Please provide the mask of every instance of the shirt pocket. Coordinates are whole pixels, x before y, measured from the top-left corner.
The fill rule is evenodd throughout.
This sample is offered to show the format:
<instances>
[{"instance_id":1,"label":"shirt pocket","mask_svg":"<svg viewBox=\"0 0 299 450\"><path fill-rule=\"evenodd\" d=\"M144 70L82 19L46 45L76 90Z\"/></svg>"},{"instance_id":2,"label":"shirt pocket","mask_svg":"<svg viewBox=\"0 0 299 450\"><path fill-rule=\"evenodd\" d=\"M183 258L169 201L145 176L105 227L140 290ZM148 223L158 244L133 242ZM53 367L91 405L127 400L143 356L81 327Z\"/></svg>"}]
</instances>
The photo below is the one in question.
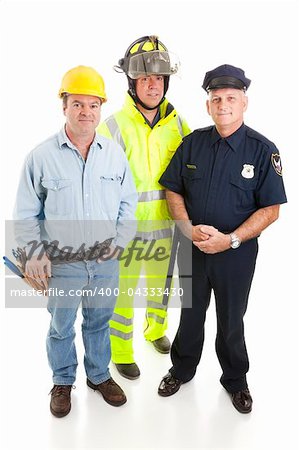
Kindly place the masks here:
<instances>
[{"instance_id":1,"label":"shirt pocket","mask_svg":"<svg viewBox=\"0 0 299 450\"><path fill-rule=\"evenodd\" d=\"M197 168L191 169L192 168L182 167L182 175L183 185L185 193L185 198L188 204L196 205L198 202L198 198L202 190L202 174Z\"/></svg>"},{"instance_id":2,"label":"shirt pocket","mask_svg":"<svg viewBox=\"0 0 299 450\"><path fill-rule=\"evenodd\" d=\"M183 167L182 170L182 175L184 182L185 185L191 185L198 181L199 181L202 179L202 175L198 169L197 168L191 169L192 168Z\"/></svg>"},{"instance_id":3,"label":"shirt pocket","mask_svg":"<svg viewBox=\"0 0 299 450\"><path fill-rule=\"evenodd\" d=\"M122 177L116 174L108 175L104 175L100 176L100 200L102 209L106 212L112 213L115 219L118 215L119 207L121 199L121 185Z\"/></svg>"},{"instance_id":4,"label":"shirt pocket","mask_svg":"<svg viewBox=\"0 0 299 450\"><path fill-rule=\"evenodd\" d=\"M62 216L69 214L73 208L72 181L69 179L43 179L41 183L45 191L45 195L44 208L46 213Z\"/></svg>"},{"instance_id":5,"label":"shirt pocket","mask_svg":"<svg viewBox=\"0 0 299 450\"><path fill-rule=\"evenodd\" d=\"M258 180L254 178L252 179L245 179L237 177L230 177L230 183L233 199L232 197L233 204L235 204L237 208L241 209L243 211L256 209L256 188Z\"/></svg>"}]
</instances>

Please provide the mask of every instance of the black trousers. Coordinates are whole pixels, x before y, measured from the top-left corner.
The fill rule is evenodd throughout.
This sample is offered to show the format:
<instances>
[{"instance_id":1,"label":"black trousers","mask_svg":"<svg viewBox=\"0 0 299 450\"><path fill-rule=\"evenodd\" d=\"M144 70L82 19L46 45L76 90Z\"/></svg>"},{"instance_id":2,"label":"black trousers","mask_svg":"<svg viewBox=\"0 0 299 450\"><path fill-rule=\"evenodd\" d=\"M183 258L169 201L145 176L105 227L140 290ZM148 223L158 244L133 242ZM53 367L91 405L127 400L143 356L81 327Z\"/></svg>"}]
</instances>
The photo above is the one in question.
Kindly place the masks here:
<instances>
[{"instance_id":1,"label":"black trousers","mask_svg":"<svg viewBox=\"0 0 299 450\"><path fill-rule=\"evenodd\" d=\"M214 293L216 305L217 322L216 353L223 372L220 381L226 390L232 393L247 388L246 374L249 369L249 364L244 335L243 319L247 306L249 293L254 272L258 248L257 239L253 239L244 243L237 249L232 249L213 255L207 255L200 251L194 246L192 250L192 268L190 258L186 258L183 242L181 243L178 253L178 264L180 276L180 286L184 289L180 322L171 350L171 358L173 366L170 371L175 377L185 382L191 380L194 376L201 357L204 340L204 327L207 309L209 305L212 289ZM190 296L192 296L192 308L184 308L184 304L190 304ZM192 284L187 278L192 272Z\"/></svg>"}]
</instances>

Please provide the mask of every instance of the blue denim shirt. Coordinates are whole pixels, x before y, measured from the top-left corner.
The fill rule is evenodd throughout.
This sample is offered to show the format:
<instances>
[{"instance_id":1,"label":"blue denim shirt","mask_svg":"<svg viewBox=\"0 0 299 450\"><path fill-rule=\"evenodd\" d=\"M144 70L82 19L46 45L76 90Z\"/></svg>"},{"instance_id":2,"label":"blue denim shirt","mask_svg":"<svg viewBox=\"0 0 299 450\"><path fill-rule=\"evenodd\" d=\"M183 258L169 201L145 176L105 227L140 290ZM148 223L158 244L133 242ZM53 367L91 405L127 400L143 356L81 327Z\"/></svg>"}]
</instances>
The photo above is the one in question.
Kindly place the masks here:
<instances>
[{"instance_id":1,"label":"blue denim shirt","mask_svg":"<svg viewBox=\"0 0 299 450\"><path fill-rule=\"evenodd\" d=\"M50 241L58 240L60 249L64 245L79 246L83 243L87 245L92 245L97 241L101 242L105 239L110 237L114 238L114 244L123 247L134 237L136 227L135 220L135 211L137 204L137 193L126 156L122 148L111 140L96 134L85 162L77 149L68 138L64 129L39 145L27 156L21 175L14 212L14 219L23 224L19 230L18 243L24 246L31 240L49 239Z\"/></svg>"}]
</instances>

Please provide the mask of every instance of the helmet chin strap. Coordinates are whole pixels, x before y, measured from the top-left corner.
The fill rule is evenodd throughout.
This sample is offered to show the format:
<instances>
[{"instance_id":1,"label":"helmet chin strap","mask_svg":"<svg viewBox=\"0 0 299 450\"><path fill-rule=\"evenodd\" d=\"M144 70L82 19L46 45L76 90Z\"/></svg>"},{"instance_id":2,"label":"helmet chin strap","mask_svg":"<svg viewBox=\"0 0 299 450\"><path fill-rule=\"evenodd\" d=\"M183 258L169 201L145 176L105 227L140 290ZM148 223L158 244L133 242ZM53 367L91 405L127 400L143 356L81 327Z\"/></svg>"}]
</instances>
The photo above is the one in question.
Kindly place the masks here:
<instances>
[{"instance_id":1,"label":"helmet chin strap","mask_svg":"<svg viewBox=\"0 0 299 450\"><path fill-rule=\"evenodd\" d=\"M129 89L129 93L135 102L142 106L143 108L149 111L155 110L156 109L161 105L165 98L164 96L159 103L155 106L151 107L147 105L143 102L142 102L136 94L134 97Z\"/></svg>"},{"instance_id":2,"label":"helmet chin strap","mask_svg":"<svg viewBox=\"0 0 299 450\"><path fill-rule=\"evenodd\" d=\"M142 106L145 109L151 111L157 109L163 102L165 100L165 96L168 89L169 83L169 76L164 76L164 93L163 97L157 105L153 107L150 107L143 102L141 100L138 96L136 92L136 80L134 80L127 76L128 80L129 88L128 92L135 102Z\"/></svg>"}]
</instances>

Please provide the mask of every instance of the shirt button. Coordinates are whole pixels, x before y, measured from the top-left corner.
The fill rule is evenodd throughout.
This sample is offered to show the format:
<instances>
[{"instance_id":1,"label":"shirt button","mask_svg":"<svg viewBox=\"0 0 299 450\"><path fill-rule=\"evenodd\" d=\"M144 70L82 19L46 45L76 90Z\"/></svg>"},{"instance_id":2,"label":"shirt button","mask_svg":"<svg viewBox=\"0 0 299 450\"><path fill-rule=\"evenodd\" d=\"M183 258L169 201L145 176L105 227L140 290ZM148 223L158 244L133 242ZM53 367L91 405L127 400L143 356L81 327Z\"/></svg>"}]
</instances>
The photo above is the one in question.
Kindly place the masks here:
<instances>
[{"instance_id":1,"label":"shirt button","mask_svg":"<svg viewBox=\"0 0 299 450\"><path fill-rule=\"evenodd\" d=\"M91 214L87 213L86 212L86 216L89 216Z\"/></svg>"}]
</instances>

